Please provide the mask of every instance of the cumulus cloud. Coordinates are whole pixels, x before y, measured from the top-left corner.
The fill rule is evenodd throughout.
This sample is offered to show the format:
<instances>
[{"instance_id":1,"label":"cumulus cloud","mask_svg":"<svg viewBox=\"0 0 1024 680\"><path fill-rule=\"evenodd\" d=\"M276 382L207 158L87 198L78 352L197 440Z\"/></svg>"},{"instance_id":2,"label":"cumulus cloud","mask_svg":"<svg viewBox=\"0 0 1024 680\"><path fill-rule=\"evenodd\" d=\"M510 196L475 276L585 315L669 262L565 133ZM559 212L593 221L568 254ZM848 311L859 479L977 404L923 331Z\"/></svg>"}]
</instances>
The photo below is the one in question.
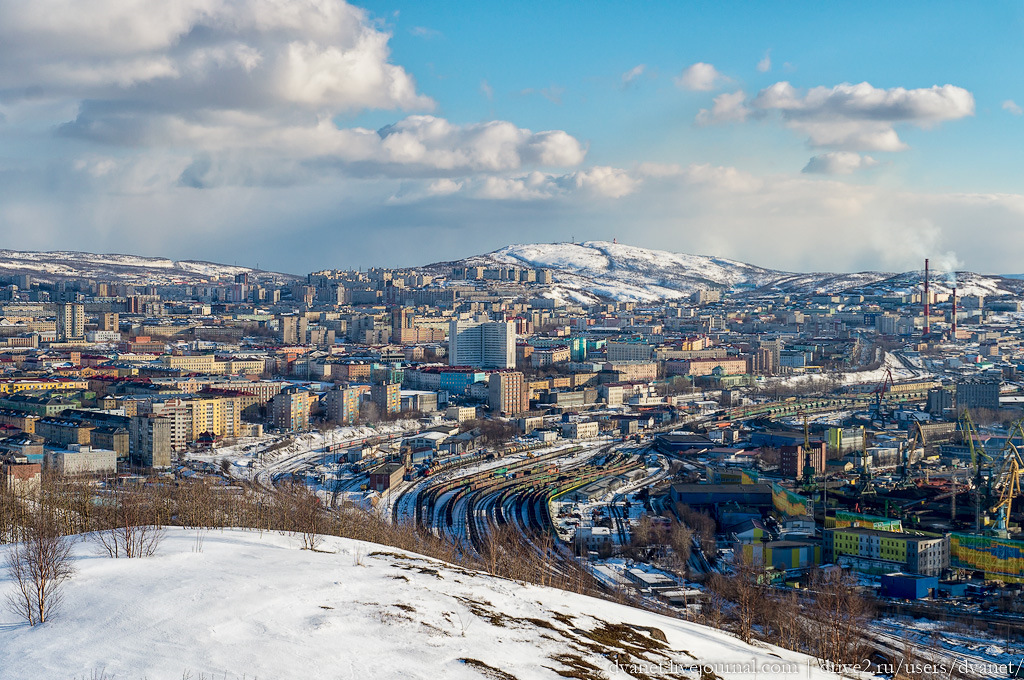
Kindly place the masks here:
<instances>
[{"instance_id":1,"label":"cumulus cloud","mask_svg":"<svg viewBox=\"0 0 1024 680\"><path fill-rule=\"evenodd\" d=\"M802 171L803 173L812 174L847 175L859 170L875 166L879 163L871 157L852 152L830 152L812 157Z\"/></svg>"},{"instance_id":2,"label":"cumulus cloud","mask_svg":"<svg viewBox=\"0 0 1024 680\"><path fill-rule=\"evenodd\" d=\"M1002 109L1014 115L1019 116L1024 114L1024 109L1023 109L1011 99L1006 99L1002 104Z\"/></svg>"},{"instance_id":3,"label":"cumulus cloud","mask_svg":"<svg viewBox=\"0 0 1024 680\"><path fill-rule=\"evenodd\" d=\"M426 185L406 184L391 200L406 203L413 203L442 195L457 194L462 197L480 200L526 202L533 201L550 202L555 200L570 202L580 197L591 199L619 199L633 193L641 186L643 178L622 169L609 166L597 166L573 172L560 174L534 170L524 174L497 174L480 177L469 177L456 181L448 179L438 180Z\"/></svg>"},{"instance_id":4,"label":"cumulus cloud","mask_svg":"<svg viewBox=\"0 0 1024 680\"><path fill-rule=\"evenodd\" d=\"M622 74L621 78L623 87L627 86L633 82L643 74L646 68L646 64L639 64L628 71Z\"/></svg>"},{"instance_id":5,"label":"cumulus cloud","mask_svg":"<svg viewBox=\"0 0 1024 680\"><path fill-rule=\"evenodd\" d=\"M726 79L713 65L702 62L698 62L683 70L674 80L676 85L682 89L694 91L711 91Z\"/></svg>"},{"instance_id":6,"label":"cumulus cloud","mask_svg":"<svg viewBox=\"0 0 1024 680\"><path fill-rule=\"evenodd\" d=\"M150 125L132 135L137 145L152 144L202 149L193 153L181 180L185 185L200 188L227 185L251 185L300 183L328 173L372 177L460 176L475 173L496 173L514 171L527 167L573 167L583 162L585 151L577 139L559 130L534 132L502 120L461 126L432 115L410 116L376 131L364 128L339 128L326 118L311 126L279 126L272 120L235 125L232 119L202 124L188 124L171 117L148 121ZM105 130L94 125L83 130L75 128L73 133L102 141ZM181 161L172 155L167 162L173 168Z\"/></svg>"},{"instance_id":7,"label":"cumulus cloud","mask_svg":"<svg viewBox=\"0 0 1024 680\"><path fill-rule=\"evenodd\" d=\"M772 63L771 60L771 49L765 51L765 53L762 59L758 63L756 67L758 72L765 73L771 70Z\"/></svg>"},{"instance_id":8,"label":"cumulus cloud","mask_svg":"<svg viewBox=\"0 0 1024 680\"><path fill-rule=\"evenodd\" d=\"M696 116L696 122L700 125L706 125L735 122L744 122L753 112L746 102L746 95L741 89L733 93L724 93L715 97L711 109L701 109Z\"/></svg>"},{"instance_id":9,"label":"cumulus cloud","mask_svg":"<svg viewBox=\"0 0 1024 680\"><path fill-rule=\"evenodd\" d=\"M640 183L624 170L607 166L596 166L573 174L572 178L577 188L584 189L593 194L610 198L620 198L634 192Z\"/></svg>"},{"instance_id":10,"label":"cumulus cloud","mask_svg":"<svg viewBox=\"0 0 1024 680\"><path fill-rule=\"evenodd\" d=\"M132 151L120 154L107 176L124 192L153 190L169 176L172 183L193 188L224 186L279 186L318 181L325 174L402 177L445 176L456 178L466 173L519 171L529 166L567 168L579 165L586 154L580 142L560 130L533 132L503 120L461 126L431 115L410 115L378 130L337 126L340 116L369 109L431 111L435 102L417 91L413 79L402 67L390 62L389 37L367 13L340 0L298 0L286 4L273 0L183 0L152 7L140 0L102 0L88 6L56 0L39 0L26 6L13 0L0 0L0 97L26 122L41 105L51 107L50 115L72 116L53 126L58 136ZM485 80L480 89L489 98L494 92ZM555 99L560 92L553 89L541 93Z\"/></svg>"},{"instance_id":11,"label":"cumulus cloud","mask_svg":"<svg viewBox=\"0 0 1024 680\"><path fill-rule=\"evenodd\" d=\"M971 116L974 112L974 97L967 90L951 85L915 89L897 88L884 89L876 88L865 82L858 84L843 83L830 88L817 86L803 93L787 82L779 82L761 91L748 105L760 111L778 111L789 126L808 135L809 144L818 147L829 147L853 151L898 151L907 148L897 135L894 125L902 123L930 127L942 122Z\"/></svg>"},{"instance_id":12,"label":"cumulus cloud","mask_svg":"<svg viewBox=\"0 0 1024 680\"><path fill-rule=\"evenodd\" d=\"M267 0L224 2L220 0L190 0L154 5L139 0L68 3L57 0L40 0L26 5L16 0L0 1L0 95L7 100L30 98L71 98L127 103L150 110L171 111L196 108L257 110L279 108L339 112L365 109L430 109L434 102L417 92L413 78L402 68L389 62L388 34L376 28L364 11L340 1L300 0L288 4Z\"/></svg>"}]
</instances>

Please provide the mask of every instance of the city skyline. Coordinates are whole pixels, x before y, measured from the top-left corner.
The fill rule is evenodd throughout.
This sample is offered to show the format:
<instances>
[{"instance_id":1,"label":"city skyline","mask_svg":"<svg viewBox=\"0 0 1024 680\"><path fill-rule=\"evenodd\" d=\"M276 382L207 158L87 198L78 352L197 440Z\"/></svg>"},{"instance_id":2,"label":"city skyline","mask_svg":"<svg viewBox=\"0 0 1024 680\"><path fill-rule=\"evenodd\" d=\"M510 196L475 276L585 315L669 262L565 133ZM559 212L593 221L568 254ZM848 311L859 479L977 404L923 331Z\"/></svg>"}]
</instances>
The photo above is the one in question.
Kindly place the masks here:
<instances>
[{"instance_id":1,"label":"city skyline","mask_svg":"<svg viewBox=\"0 0 1024 680\"><path fill-rule=\"evenodd\" d=\"M984 6L862 3L847 8L809 4L653 4L628 12L607 3L578 7L522 3L513 14L490 2L458 7L395 2L224 3L197 0L160 7L118 2L60 9L52 2L0 6L0 227L9 248L128 253L229 262L295 273L329 267L412 266L484 253L511 243L611 240L676 252L714 255L790 271L911 270L927 255L940 267L1016 274L1015 248L1024 244L1019 224L1024 208L1013 150L1021 134L1022 78L999 68L1018 57L1022 10L1006 2Z\"/></svg>"}]
</instances>

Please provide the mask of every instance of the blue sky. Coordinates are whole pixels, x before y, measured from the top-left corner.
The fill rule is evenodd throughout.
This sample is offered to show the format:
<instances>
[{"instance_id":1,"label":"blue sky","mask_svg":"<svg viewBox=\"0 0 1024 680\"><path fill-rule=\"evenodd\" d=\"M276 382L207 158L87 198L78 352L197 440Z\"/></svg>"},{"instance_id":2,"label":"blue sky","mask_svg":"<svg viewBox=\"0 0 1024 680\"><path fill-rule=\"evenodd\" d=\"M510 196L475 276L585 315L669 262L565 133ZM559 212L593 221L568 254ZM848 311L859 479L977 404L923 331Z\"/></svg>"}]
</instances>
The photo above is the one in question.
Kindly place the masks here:
<instances>
[{"instance_id":1,"label":"blue sky","mask_svg":"<svg viewBox=\"0 0 1024 680\"><path fill-rule=\"evenodd\" d=\"M1018 272L1024 213L1019 155L1024 127L1023 11L1017 3L850 3L372 2L350 5L334 0L175 0L159 8L140 0L106 0L61 10L59 0L0 1L0 227L6 248L124 252L243 263L300 272L329 267L418 264L484 252L512 242L606 239L674 251L719 255L791 270L909 270L927 256L945 266L992 272Z\"/></svg>"}]
</instances>

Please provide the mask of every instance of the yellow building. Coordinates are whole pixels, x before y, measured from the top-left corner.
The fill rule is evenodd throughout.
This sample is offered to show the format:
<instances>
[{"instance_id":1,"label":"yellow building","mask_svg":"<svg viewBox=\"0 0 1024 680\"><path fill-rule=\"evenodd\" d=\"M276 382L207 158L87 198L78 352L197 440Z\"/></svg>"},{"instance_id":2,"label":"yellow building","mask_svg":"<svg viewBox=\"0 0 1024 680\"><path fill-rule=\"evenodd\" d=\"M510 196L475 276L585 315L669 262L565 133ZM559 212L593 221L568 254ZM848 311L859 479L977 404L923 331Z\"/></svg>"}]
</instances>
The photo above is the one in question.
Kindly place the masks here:
<instances>
[{"instance_id":1,"label":"yellow building","mask_svg":"<svg viewBox=\"0 0 1024 680\"><path fill-rule=\"evenodd\" d=\"M266 367L266 363L264 359L231 359L225 362L217 362L219 368L223 369L215 372L234 375L260 375L264 373Z\"/></svg>"},{"instance_id":2,"label":"yellow building","mask_svg":"<svg viewBox=\"0 0 1024 680\"><path fill-rule=\"evenodd\" d=\"M237 437L241 430L241 412L243 408L242 399L234 396L212 396L201 398L174 398L153 402L145 412L169 418L172 422L171 433L171 445L174 450L182 450L198 439L200 435L208 432L219 437Z\"/></svg>"},{"instance_id":3,"label":"yellow building","mask_svg":"<svg viewBox=\"0 0 1024 680\"><path fill-rule=\"evenodd\" d=\"M89 380L81 380L67 379L63 380L31 379L11 379L0 381L0 393L11 394L25 390L89 390Z\"/></svg>"},{"instance_id":4,"label":"yellow building","mask_svg":"<svg viewBox=\"0 0 1024 680\"><path fill-rule=\"evenodd\" d=\"M164 355L160 357L160 361L168 367L174 369L197 373L211 374L216 372L215 364L217 363L213 354L207 355Z\"/></svg>"}]
</instances>

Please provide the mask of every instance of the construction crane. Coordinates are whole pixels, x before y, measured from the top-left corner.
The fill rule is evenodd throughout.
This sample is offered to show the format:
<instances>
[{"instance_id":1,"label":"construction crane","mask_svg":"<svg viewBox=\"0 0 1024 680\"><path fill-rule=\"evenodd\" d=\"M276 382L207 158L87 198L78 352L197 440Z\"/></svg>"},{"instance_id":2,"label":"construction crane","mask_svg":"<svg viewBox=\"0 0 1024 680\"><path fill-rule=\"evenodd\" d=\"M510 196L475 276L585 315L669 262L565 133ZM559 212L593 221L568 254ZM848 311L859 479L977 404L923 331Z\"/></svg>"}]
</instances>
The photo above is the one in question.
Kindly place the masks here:
<instances>
[{"instance_id":1,"label":"construction crane","mask_svg":"<svg viewBox=\"0 0 1024 680\"><path fill-rule=\"evenodd\" d=\"M877 416L884 426L885 422L882 410L882 401L884 394L894 386L891 370L886 366L885 374L873 391L875 403L875 409Z\"/></svg>"},{"instance_id":2,"label":"construction crane","mask_svg":"<svg viewBox=\"0 0 1024 680\"><path fill-rule=\"evenodd\" d=\"M908 441L907 446L903 451L901 458L901 470L900 468L901 481L904 482L908 479L911 465L911 457L918 448L924 449L925 445L924 436L919 423L915 423L913 435Z\"/></svg>"},{"instance_id":3,"label":"construction crane","mask_svg":"<svg viewBox=\"0 0 1024 680\"><path fill-rule=\"evenodd\" d=\"M981 513L982 501L982 484L981 465L982 457L992 462L992 457L986 453L978 438L978 432L968 409L965 409L959 419L961 436L967 444L970 452L971 468L974 474L975 512L975 533L981 533L982 523Z\"/></svg>"},{"instance_id":4,"label":"construction crane","mask_svg":"<svg viewBox=\"0 0 1024 680\"><path fill-rule=\"evenodd\" d=\"M1005 460L997 479L996 487L1000 492L999 500L990 510L996 517L994 532L997 536L1008 538L1010 517L1013 502L1021 493L1020 478L1024 471L1024 464L1016 447L1011 442L1010 447L1012 452Z\"/></svg>"},{"instance_id":5,"label":"construction crane","mask_svg":"<svg viewBox=\"0 0 1024 680\"><path fill-rule=\"evenodd\" d=\"M991 488L999 491L999 500L989 510L996 516L996 522L992 532L997 536L1008 537L1010 517L1013 502L1021 493L1020 477L1024 474L1024 460L1013 441L1015 434L1024 442L1024 419L1014 422L1009 429L1006 441L1000 456L1001 463L999 472L995 476L995 481Z\"/></svg>"}]
</instances>

